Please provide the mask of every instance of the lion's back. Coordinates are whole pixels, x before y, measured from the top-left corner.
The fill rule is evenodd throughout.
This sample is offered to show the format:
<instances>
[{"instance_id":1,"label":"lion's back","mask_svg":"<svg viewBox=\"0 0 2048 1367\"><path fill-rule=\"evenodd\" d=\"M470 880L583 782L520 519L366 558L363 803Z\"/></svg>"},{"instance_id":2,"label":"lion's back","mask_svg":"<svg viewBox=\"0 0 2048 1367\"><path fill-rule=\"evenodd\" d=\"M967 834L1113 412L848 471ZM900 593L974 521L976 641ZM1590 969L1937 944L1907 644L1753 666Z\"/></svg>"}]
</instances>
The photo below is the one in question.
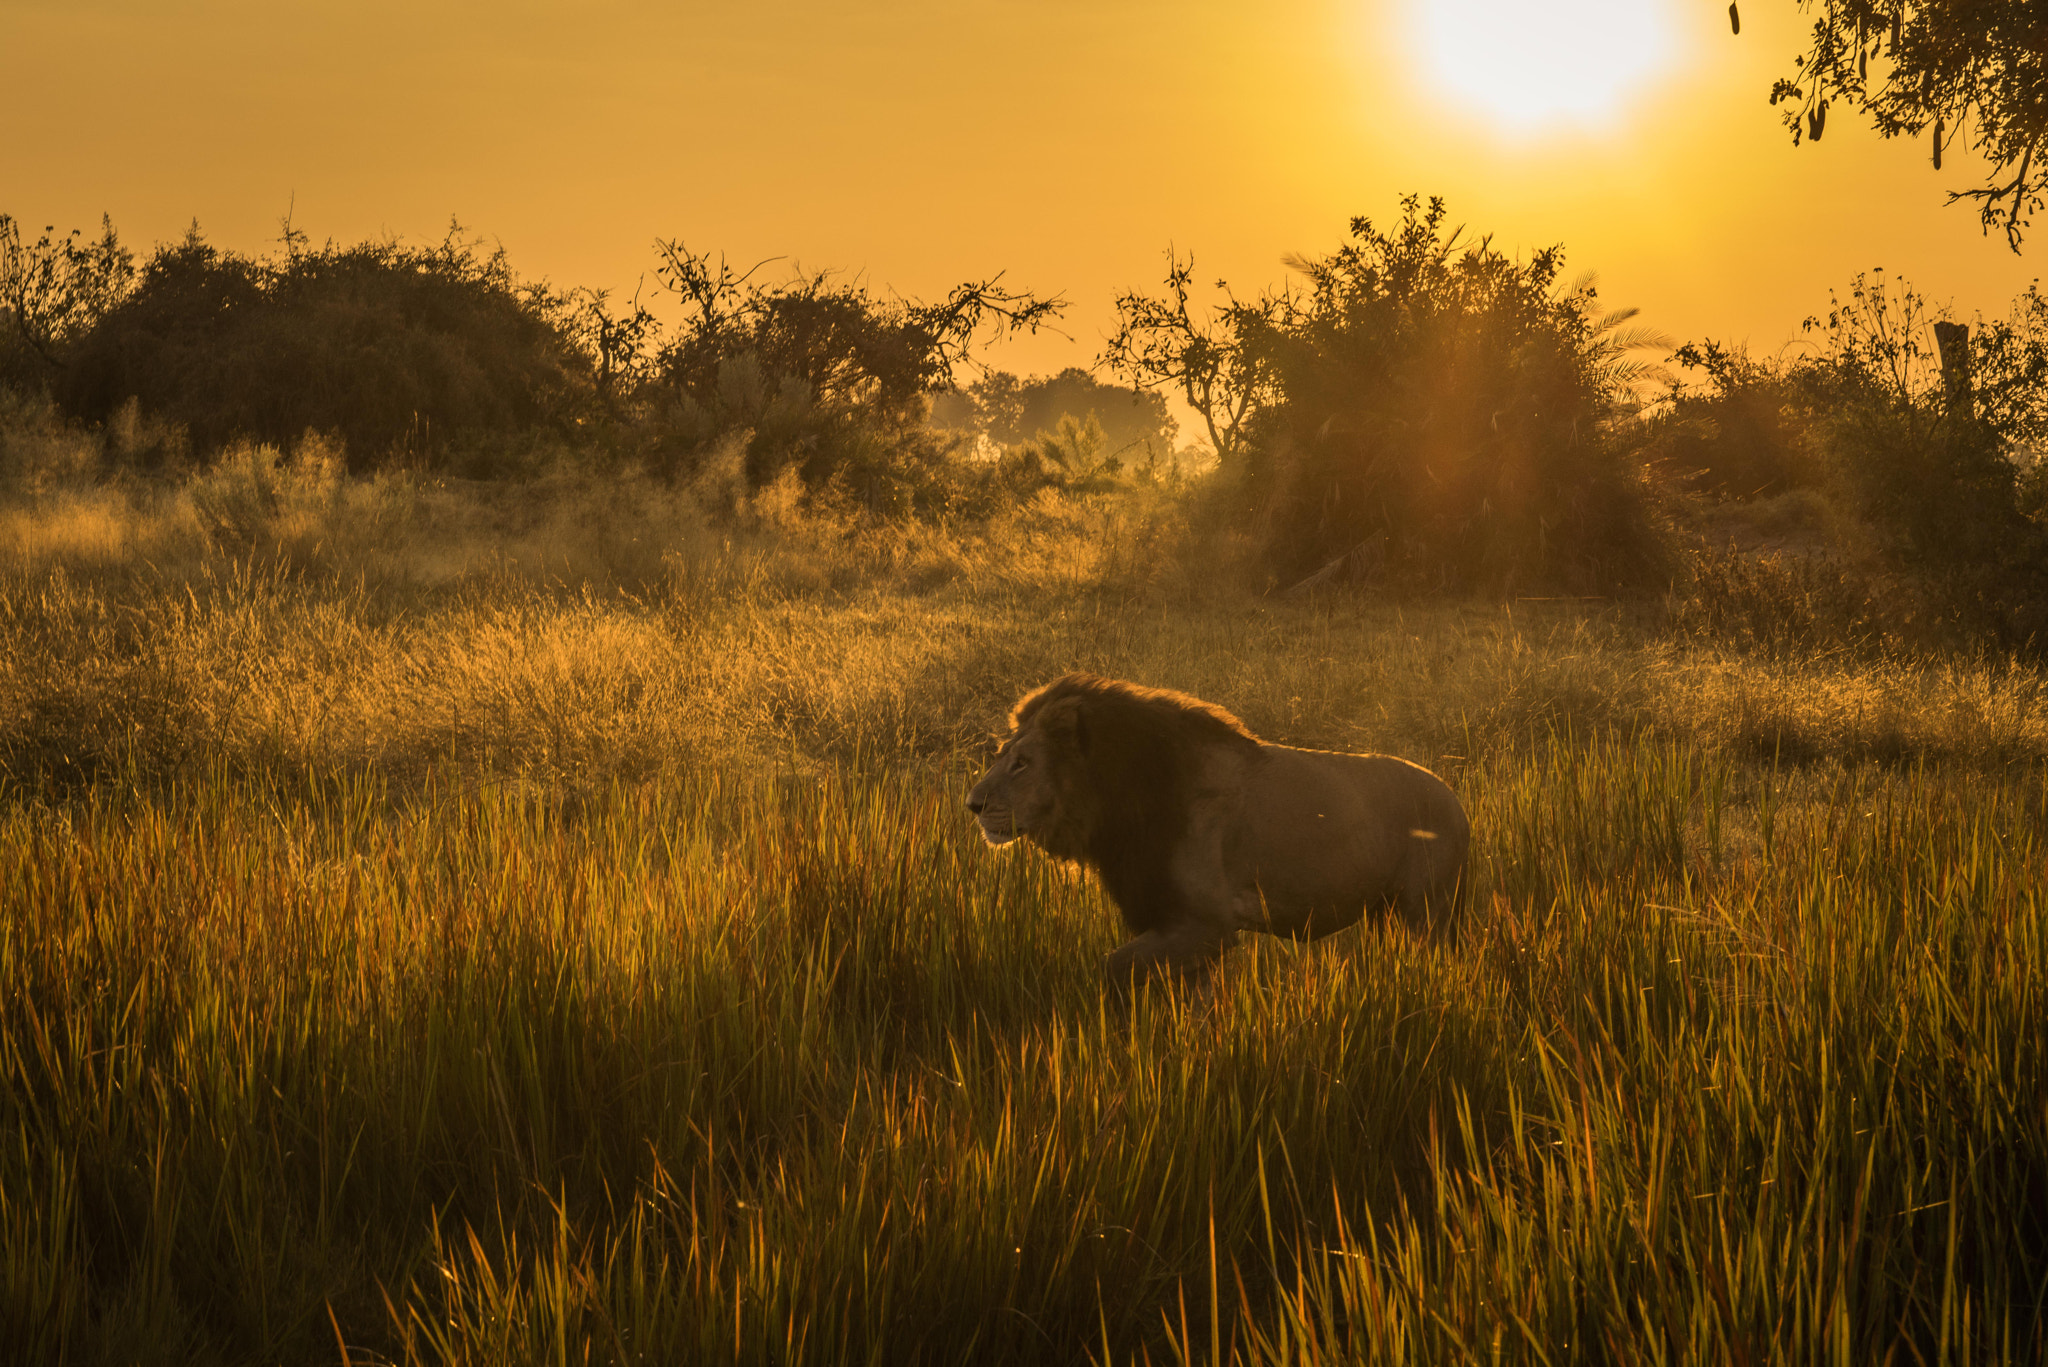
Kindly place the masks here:
<instances>
[{"instance_id":1,"label":"lion's back","mask_svg":"<svg viewBox=\"0 0 2048 1367\"><path fill-rule=\"evenodd\" d=\"M1448 891L1462 867L1469 841L1469 823L1455 794L1438 776L1423 767L1393 756L1306 750L1268 744L1248 774L1235 845L1240 852L1238 875L1255 881L1269 914L1284 922L1292 917L1312 919L1315 934L1328 917L1351 921L1363 907L1400 897L1412 882L1435 894Z\"/></svg>"}]
</instances>

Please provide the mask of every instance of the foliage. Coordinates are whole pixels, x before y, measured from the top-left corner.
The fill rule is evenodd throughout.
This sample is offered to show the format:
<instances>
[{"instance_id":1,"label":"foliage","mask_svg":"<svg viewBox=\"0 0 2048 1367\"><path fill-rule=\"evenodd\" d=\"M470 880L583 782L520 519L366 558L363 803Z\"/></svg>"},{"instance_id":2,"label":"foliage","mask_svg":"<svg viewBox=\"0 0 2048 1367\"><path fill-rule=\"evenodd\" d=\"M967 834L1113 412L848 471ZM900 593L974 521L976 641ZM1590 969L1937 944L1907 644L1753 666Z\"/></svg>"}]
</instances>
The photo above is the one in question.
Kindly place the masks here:
<instances>
[{"instance_id":1,"label":"foliage","mask_svg":"<svg viewBox=\"0 0 2048 1367\"><path fill-rule=\"evenodd\" d=\"M1705 373L1705 388L1686 386L1675 378L1670 382L1668 410L1659 420L1654 447L1667 476L1708 494L1748 499L1816 485L1822 474L1796 366L1752 359L1745 351L1710 340L1679 346L1670 359L1686 369Z\"/></svg>"},{"instance_id":2,"label":"foliage","mask_svg":"<svg viewBox=\"0 0 2048 1367\"><path fill-rule=\"evenodd\" d=\"M99 474L102 467L102 442L64 419L41 389L17 389L0 383L0 497L15 500L77 489ZM135 425L131 423L115 440L125 435L133 446Z\"/></svg>"},{"instance_id":3,"label":"foliage","mask_svg":"<svg viewBox=\"0 0 2048 1367\"><path fill-rule=\"evenodd\" d=\"M2026 517L2021 483L2048 407L2048 340L2037 294L2022 296L2011 319L1979 327L1945 374L1927 341L1926 306L1911 287L1858 275L1845 299L1832 299L1829 314L1807 325L1825 338L1823 352L1809 365L1818 422L1837 478L1866 517L1890 536L1897 556L1935 578L1957 614L2006 650L2038 651L2048 645L2048 528ZM1981 405L1975 377L1985 376Z\"/></svg>"},{"instance_id":4,"label":"foliage","mask_svg":"<svg viewBox=\"0 0 2048 1367\"><path fill-rule=\"evenodd\" d=\"M686 312L655 358L655 374L674 404L671 419L685 446L665 461L673 468L728 432L749 431L746 473L754 488L771 483L790 468L810 489L838 481L867 503L924 502L915 468L945 459L920 432L931 394L949 388L980 344L1050 325L1065 305L1002 286L1000 276L960 285L937 303L879 298L857 280L843 280L828 271L802 272L774 284L755 280L767 261L743 272L674 241L659 243L661 284L683 302Z\"/></svg>"},{"instance_id":5,"label":"foliage","mask_svg":"<svg viewBox=\"0 0 2048 1367\"><path fill-rule=\"evenodd\" d=\"M996 461L996 479L1016 497L1027 497L1045 488L1078 495L1111 493L1127 488L1133 482L1156 486L1173 466L1155 450L1148 450L1144 460L1127 462L1122 454L1106 449L1109 444L1100 422L1092 411L1084 421L1063 414L1052 431L1040 430L1035 437L1005 449Z\"/></svg>"},{"instance_id":6,"label":"foliage","mask_svg":"<svg viewBox=\"0 0 2048 1367\"><path fill-rule=\"evenodd\" d=\"M1882 564L1864 567L1888 583L1862 610L1877 632L1916 634L1940 622L1942 634L1990 642L2000 650L2038 652L2048 641L2048 531L2040 455L2048 424L2048 305L2034 288L2016 299L2008 316L1961 325L1935 316L1916 290L1879 273L1857 275L1823 315L1806 320L1812 350L1789 361L1760 363L1711 341L1680 347L1673 359L1708 376L1704 388L1673 384L1654 439L1669 472L1708 493L1744 495L1808 488L1846 513ZM1800 553L1840 554L1844 546L1807 544ZM1850 572L1837 563L1812 570L1830 580Z\"/></svg>"},{"instance_id":7,"label":"foliage","mask_svg":"<svg viewBox=\"0 0 2048 1367\"><path fill-rule=\"evenodd\" d=\"M2048 333L2042 330L2042 301L2033 290L2021 297L2011 318L1976 328L1964 365L1945 375L1930 342L1927 303L1909 284L1858 274L1845 297L1831 296L1829 312L1805 323L1822 341L1822 350L1806 364L1805 382L1814 393L1814 410L1840 477L1866 515L1898 537L1904 553L1926 563L1959 565L1985 562L2025 530L2017 512L2015 450L2038 440L2048 413Z\"/></svg>"},{"instance_id":8,"label":"foliage","mask_svg":"<svg viewBox=\"0 0 2048 1367\"><path fill-rule=\"evenodd\" d=\"M197 450L212 452L241 437L285 448L310 429L330 433L346 443L352 468L364 470L401 460L433 465L480 456L483 441L499 443L488 463L531 433L565 429L589 398L589 366L567 327L568 300L542 284L519 281L501 249L485 252L454 225L440 245L421 249L390 241L314 248L287 224L282 248L270 257L249 257L210 246L195 228L181 242L158 247L129 291L74 342L51 388L67 411L88 421L107 422L132 398L149 414L185 425Z\"/></svg>"},{"instance_id":9,"label":"foliage","mask_svg":"<svg viewBox=\"0 0 2048 1367\"><path fill-rule=\"evenodd\" d=\"M17 220L0 213L0 382L39 388L65 362L70 352L130 290L134 276L133 254L121 245L110 218L104 217L99 238L84 240L80 229L58 239L50 226L34 244L24 244Z\"/></svg>"},{"instance_id":10,"label":"foliage","mask_svg":"<svg viewBox=\"0 0 2048 1367\"><path fill-rule=\"evenodd\" d=\"M767 262L737 273L722 257L715 271L708 255L691 254L679 241L657 243L664 261L658 272L664 286L683 300L689 312L659 357L662 378L685 392L702 393L715 389L718 362L752 354L768 377L802 381L821 403L837 407L864 406L885 420L910 421L922 415L918 400L953 383L956 368L969 362L976 344L1049 325L1065 304L1009 290L996 278L962 284L937 303L878 299L858 281L839 282L832 272L797 273L779 284L754 283L753 277Z\"/></svg>"},{"instance_id":11,"label":"foliage","mask_svg":"<svg viewBox=\"0 0 2048 1367\"><path fill-rule=\"evenodd\" d=\"M1202 420L1212 449L1226 469L1238 465L1258 421L1279 399L1257 343L1288 306L1285 297L1269 294L1245 302L1234 297L1225 281L1216 282L1225 302L1208 319L1198 320L1188 304L1195 261L1168 250L1165 298L1128 290L1117 298L1118 327L1107 343L1100 362L1142 389L1176 387Z\"/></svg>"},{"instance_id":12,"label":"foliage","mask_svg":"<svg viewBox=\"0 0 2048 1367\"><path fill-rule=\"evenodd\" d=\"M658 318L641 302L638 293L623 310L613 307L610 290L578 288L566 295L565 329L576 347L590 359L596 392L607 416L615 420L624 417L624 408L655 379L662 328Z\"/></svg>"},{"instance_id":13,"label":"foliage","mask_svg":"<svg viewBox=\"0 0 2048 1367\"><path fill-rule=\"evenodd\" d=\"M1635 311L1599 312L1591 277L1560 286L1561 248L1512 261L1484 240L1462 247L1441 200L1407 196L1391 232L1354 218L1351 241L1325 257L1291 259L1307 285L1242 302L1233 295L1207 320L1197 320L1187 305L1191 266L1170 260L1167 300L1127 294L1106 359L1142 385L1178 381L1212 430L1227 473L1236 477L1270 576L1282 584L1339 572L1421 585L1548 585L1598 591L1648 570L1658 555L1639 462L1618 436L1615 420L1633 410L1633 386L1650 373L1626 354L1657 339L1622 326Z\"/></svg>"},{"instance_id":14,"label":"foliage","mask_svg":"<svg viewBox=\"0 0 2048 1367\"><path fill-rule=\"evenodd\" d=\"M1600 312L1591 276L1561 286L1562 250L1550 247L1516 262L1481 241L1461 248L1440 199L1423 206L1411 195L1393 231L1354 219L1351 241L1328 256L1295 260L1308 285L1258 317L1242 339L1274 395L1246 473L1270 567L1286 583L1340 557L1405 582L1467 586L1546 585L1596 593L1648 570L1657 556L1639 460L1615 427L1634 407L1633 385L1650 373L1626 354L1655 336L1622 328L1635 311Z\"/></svg>"},{"instance_id":15,"label":"foliage","mask_svg":"<svg viewBox=\"0 0 2048 1367\"><path fill-rule=\"evenodd\" d=\"M2036 282L2014 300L2006 318L1977 319L1970 339L1969 378L1974 413L2006 446L2007 454L2027 464L2048 449L2048 300Z\"/></svg>"},{"instance_id":16,"label":"foliage","mask_svg":"<svg viewBox=\"0 0 2048 1367\"><path fill-rule=\"evenodd\" d=\"M1931 128L1932 166L1940 170L1944 148L1961 136L1992 165L1984 186L1949 194L1949 202L1976 200L1985 232L2000 228L2016 253L2048 187L2048 51L2039 6L2030 0L1799 0L1799 9L1816 12L1808 52L1796 58L1796 75L1775 82L1771 95L1796 143L1822 137L1831 101L1847 102L1865 115L1882 137L1916 136Z\"/></svg>"}]
</instances>

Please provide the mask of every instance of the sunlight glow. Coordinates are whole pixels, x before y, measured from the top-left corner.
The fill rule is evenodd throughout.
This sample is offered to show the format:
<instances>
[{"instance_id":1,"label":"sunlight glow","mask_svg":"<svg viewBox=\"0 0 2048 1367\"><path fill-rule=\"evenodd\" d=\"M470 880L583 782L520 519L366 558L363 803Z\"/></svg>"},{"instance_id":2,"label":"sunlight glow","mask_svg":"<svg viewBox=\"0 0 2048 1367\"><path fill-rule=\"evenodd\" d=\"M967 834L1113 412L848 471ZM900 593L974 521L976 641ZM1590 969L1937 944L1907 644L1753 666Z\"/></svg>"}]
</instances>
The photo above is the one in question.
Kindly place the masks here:
<instances>
[{"instance_id":1,"label":"sunlight glow","mask_svg":"<svg viewBox=\"0 0 2048 1367\"><path fill-rule=\"evenodd\" d=\"M1543 132L1563 126L1598 127L1611 124L1630 98L1648 85L1670 65L1679 47L1666 0L1406 0L1410 40L1424 78L1447 102L1504 130L1517 133Z\"/></svg>"}]
</instances>

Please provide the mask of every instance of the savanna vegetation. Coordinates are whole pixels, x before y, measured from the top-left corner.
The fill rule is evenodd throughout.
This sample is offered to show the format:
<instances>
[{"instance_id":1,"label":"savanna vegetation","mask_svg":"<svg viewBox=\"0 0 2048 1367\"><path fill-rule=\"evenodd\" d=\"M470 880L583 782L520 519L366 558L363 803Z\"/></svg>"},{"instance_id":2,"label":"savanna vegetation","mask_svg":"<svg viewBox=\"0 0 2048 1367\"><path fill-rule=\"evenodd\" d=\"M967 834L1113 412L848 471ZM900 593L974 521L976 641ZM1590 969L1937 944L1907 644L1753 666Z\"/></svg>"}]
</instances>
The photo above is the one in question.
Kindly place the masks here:
<instances>
[{"instance_id":1,"label":"savanna vegetation","mask_svg":"<svg viewBox=\"0 0 2048 1367\"><path fill-rule=\"evenodd\" d=\"M1189 259L1123 300L1105 374L1022 378L975 368L980 342L1056 319L1053 302L986 278L925 304L841 276L750 271L665 243L662 307L524 281L479 245L315 247L295 234L261 260L186 239L137 264L113 234L28 240L4 222L0 551L0 1339L33 1362L2025 1362L2048 1350L2048 738L2041 442L2048 320L2036 294L1934 341L1926 305L1896 281L1849 281L1797 351L1773 358L1637 332L1553 251L1511 259L1415 200L1267 292L1206 307ZM1029 851L985 849L959 802L1019 691L1077 667L1183 689L1230 706L1271 740L1408 755L1452 781L1474 822L1469 920L1445 946L1379 927L1234 951L1209 990L1105 998L1096 971L1118 928L1094 883ZM1184 399L1207 446L1186 446L1160 391Z\"/></svg>"}]
</instances>

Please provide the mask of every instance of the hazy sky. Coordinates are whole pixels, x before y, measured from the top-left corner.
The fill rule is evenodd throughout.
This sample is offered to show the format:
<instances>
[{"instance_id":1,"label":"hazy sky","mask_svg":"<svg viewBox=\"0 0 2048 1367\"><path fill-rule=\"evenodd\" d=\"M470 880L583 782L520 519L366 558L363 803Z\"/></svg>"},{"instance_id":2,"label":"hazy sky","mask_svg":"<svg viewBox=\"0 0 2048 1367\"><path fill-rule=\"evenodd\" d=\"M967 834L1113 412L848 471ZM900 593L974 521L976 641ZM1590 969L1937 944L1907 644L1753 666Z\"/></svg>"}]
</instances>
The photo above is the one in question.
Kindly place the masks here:
<instances>
[{"instance_id":1,"label":"hazy sky","mask_svg":"<svg viewBox=\"0 0 2048 1367\"><path fill-rule=\"evenodd\" d=\"M1679 339L1711 335L1774 351L1857 270L1883 265L1962 314L1997 311L2035 276L2048 239L2020 258L1941 193L1976 183L1977 164L1957 148L1935 174L1924 144L1882 143L1839 110L1822 143L1794 150L1765 101L1771 78L1789 70L1801 23L1791 0L1745 0L1742 36L1730 36L1724 0L968 0L850 4L820 0L326 3L147 0L0 0L0 207L33 227L92 225L104 209L137 246L179 235L194 216L216 244L260 250L288 208L313 237L438 239L450 215L505 245L522 273L631 291L662 235L748 263L768 256L863 270L872 283L923 296L984 273L1071 300L1067 333L1011 349L1003 363L1038 371L1093 358L1119 288L1156 285L1169 243L1247 292L1283 277L1282 255L1335 247L1353 213L1389 219L1403 191L1446 195L1454 217L1515 251L1563 241L1570 270L1598 270L1604 298Z\"/></svg>"}]
</instances>

